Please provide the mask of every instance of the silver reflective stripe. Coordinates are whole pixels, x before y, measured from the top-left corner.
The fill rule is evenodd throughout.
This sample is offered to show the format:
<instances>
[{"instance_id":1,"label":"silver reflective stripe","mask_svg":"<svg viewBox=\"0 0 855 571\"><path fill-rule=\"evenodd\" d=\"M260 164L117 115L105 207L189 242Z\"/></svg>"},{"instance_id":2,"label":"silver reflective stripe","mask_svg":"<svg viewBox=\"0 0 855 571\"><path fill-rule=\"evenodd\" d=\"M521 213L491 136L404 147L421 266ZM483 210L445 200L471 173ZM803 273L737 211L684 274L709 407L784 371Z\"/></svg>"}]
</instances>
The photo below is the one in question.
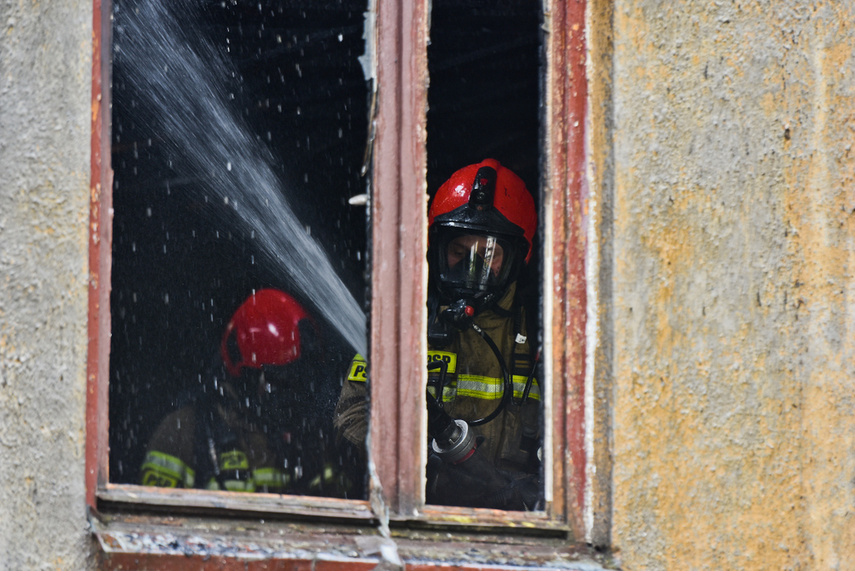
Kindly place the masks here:
<instances>
[{"instance_id":1,"label":"silver reflective stripe","mask_svg":"<svg viewBox=\"0 0 855 571\"><path fill-rule=\"evenodd\" d=\"M503 392L503 380L497 378L474 375L466 375L462 374L458 376L456 385L457 391L457 396L465 396L487 400L492 400L501 399ZM514 398L521 398L524 392L527 378L520 375L513 376ZM539 385L534 381L529 392L529 398L536 400L540 400Z\"/></svg>"}]
</instances>

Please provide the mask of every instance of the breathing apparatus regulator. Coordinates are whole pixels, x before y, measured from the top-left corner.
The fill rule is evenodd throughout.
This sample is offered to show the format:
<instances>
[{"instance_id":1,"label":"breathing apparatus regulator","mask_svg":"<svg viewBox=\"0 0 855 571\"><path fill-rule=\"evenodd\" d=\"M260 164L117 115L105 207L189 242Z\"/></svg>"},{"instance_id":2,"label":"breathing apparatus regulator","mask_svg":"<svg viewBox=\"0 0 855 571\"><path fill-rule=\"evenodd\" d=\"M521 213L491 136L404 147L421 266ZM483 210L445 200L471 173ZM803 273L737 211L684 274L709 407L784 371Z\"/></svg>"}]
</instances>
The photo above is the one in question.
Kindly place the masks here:
<instances>
[{"instance_id":1,"label":"breathing apparatus regulator","mask_svg":"<svg viewBox=\"0 0 855 571\"><path fill-rule=\"evenodd\" d=\"M488 416L470 421L452 418L443 410L442 397L448 365L442 361L433 361L428 366L429 371L439 369L439 382L435 397L428 393L428 430L433 439L431 450L446 461L458 464L473 454L476 446L474 434L470 427L485 424L496 418L513 398L512 374L494 340L475 323L475 317L483 311L494 307L530 260L537 217L533 199L519 176L492 159L460 169L441 186L434 197L429 211L428 256L432 279L432 292L428 300L429 323L428 338L432 347L448 346L463 331L472 329L485 341L498 361L503 377L503 394L497 406ZM534 373L527 380L522 402L527 400Z\"/></svg>"}]
</instances>

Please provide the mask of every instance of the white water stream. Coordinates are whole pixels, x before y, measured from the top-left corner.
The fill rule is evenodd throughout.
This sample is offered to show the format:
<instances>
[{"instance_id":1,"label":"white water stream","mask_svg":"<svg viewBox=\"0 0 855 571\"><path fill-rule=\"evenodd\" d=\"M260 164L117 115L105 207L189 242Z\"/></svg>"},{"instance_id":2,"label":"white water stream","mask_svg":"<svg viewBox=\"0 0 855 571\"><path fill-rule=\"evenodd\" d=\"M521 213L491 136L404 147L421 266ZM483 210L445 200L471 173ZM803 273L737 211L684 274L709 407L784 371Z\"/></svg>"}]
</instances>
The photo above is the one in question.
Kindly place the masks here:
<instances>
[{"instance_id":1,"label":"white water stream","mask_svg":"<svg viewBox=\"0 0 855 571\"><path fill-rule=\"evenodd\" d=\"M114 24L122 39L112 57L123 66L128 81L154 111L157 131L180 160L180 167L204 183L201 187L217 220L234 228L238 224L251 236L267 260L259 260L302 294L357 352L366 353L366 316L335 271L327 255L297 218L287 202L288 190L274 172L274 158L268 148L249 129L229 104L230 96L225 87L234 73L218 48L191 35L200 33L192 28L196 6L189 0L148 0L116 11Z\"/></svg>"}]
</instances>

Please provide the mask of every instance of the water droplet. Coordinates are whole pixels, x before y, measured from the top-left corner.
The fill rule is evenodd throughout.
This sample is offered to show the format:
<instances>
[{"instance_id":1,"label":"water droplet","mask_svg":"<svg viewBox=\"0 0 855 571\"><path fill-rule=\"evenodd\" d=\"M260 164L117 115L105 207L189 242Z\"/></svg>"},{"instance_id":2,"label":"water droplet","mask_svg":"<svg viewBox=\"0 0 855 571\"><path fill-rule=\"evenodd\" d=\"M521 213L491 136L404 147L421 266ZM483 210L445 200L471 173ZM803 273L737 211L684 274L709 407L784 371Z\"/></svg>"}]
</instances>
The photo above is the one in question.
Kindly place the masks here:
<instances>
[{"instance_id":1,"label":"water droplet","mask_svg":"<svg viewBox=\"0 0 855 571\"><path fill-rule=\"evenodd\" d=\"M232 164L231 162L227 162L227 170L230 171L232 170Z\"/></svg>"}]
</instances>

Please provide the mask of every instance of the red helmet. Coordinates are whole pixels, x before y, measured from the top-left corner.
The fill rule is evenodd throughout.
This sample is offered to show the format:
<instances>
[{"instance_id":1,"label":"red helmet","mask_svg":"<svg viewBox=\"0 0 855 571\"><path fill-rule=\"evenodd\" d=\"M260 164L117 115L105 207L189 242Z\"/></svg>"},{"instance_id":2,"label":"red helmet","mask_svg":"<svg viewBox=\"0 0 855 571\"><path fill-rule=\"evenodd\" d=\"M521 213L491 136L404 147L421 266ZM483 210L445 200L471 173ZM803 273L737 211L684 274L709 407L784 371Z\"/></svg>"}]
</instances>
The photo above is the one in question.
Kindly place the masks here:
<instances>
[{"instance_id":1,"label":"red helmet","mask_svg":"<svg viewBox=\"0 0 855 571\"><path fill-rule=\"evenodd\" d=\"M440 294L448 301L463 299L476 308L485 307L497 299L517 277L522 268L531 258L532 244L537 222L537 215L533 198L523 182L517 175L494 159L486 159L480 163L467 166L457 171L439 189L434 197L429 210L429 259L433 276Z\"/></svg>"},{"instance_id":2,"label":"red helmet","mask_svg":"<svg viewBox=\"0 0 855 571\"><path fill-rule=\"evenodd\" d=\"M227 325L221 341L221 355L229 375L239 377L243 368L260 369L264 366L278 366L290 364L301 357L301 324L314 324L310 316L294 298L283 292L275 289L262 289L250 296L236 311Z\"/></svg>"}]
</instances>

